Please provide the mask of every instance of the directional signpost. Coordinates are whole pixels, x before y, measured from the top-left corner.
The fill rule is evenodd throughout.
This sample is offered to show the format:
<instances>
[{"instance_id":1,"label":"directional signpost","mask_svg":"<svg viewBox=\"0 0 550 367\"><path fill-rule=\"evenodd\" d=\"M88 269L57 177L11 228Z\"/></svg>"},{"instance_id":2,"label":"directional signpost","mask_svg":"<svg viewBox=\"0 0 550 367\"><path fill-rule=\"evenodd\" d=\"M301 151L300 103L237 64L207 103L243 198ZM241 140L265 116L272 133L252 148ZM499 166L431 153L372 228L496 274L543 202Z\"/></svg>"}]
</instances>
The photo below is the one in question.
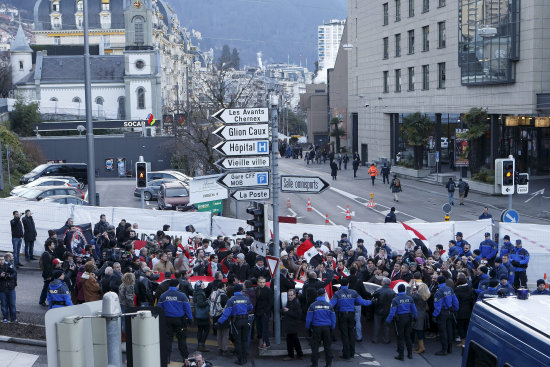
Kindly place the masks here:
<instances>
[{"instance_id":1,"label":"directional signpost","mask_svg":"<svg viewBox=\"0 0 550 367\"><path fill-rule=\"evenodd\" d=\"M218 167L225 170L240 169L266 168L270 166L270 156L260 156L258 157L227 157L220 160L215 163Z\"/></svg>"},{"instance_id":2,"label":"directional signpost","mask_svg":"<svg viewBox=\"0 0 550 367\"><path fill-rule=\"evenodd\" d=\"M239 140L237 141L224 141L214 146L214 149L223 155L228 156L234 156L257 155L269 155L269 140Z\"/></svg>"},{"instance_id":3,"label":"directional signpost","mask_svg":"<svg viewBox=\"0 0 550 367\"><path fill-rule=\"evenodd\" d=\"M232 198L239 201L263 200L270 199L270 192L269 187L265 189L247 189L234 191L231 195Z\"/></svg>"},{"instance_id":4,"label":"directional signpost","mask_svg":"<svg viewBox=\"0 0 550 367\"><path fill-rule=\"evenodd\" d=\"M239 188L248 187L265 186L269 186L269 171L263 171L259 172L231 172L224 174L221 178L217 179L219 184L228 188Z\"/></svg>"},{"instance_id":5,"label":"directional signpost","mask_svg":"<svg viewBox=\"0 0 550 367\"><path fill-rule=\"evenodd\" d=\"M515 210L511 209L507 209L502 212L501 216L501 220L502 222L511 223L518 223L519 221L519 213Z\"/></svg>"},{"instance_id":6,"label":"directional signpost","mask_svg":"<svg viewBox=\"0 0 550 367\"><path fill-rule=\"evenodd\" d=\"M287 193L312 193L310 194L320 193L326 190L330 186L328 182L319 177L313 176L303 176L281 175L281 191Z\"/></svg>"},{"instance_id":7,"label":"directional signpost","mask_svg":"<svg viewBox=\"0 0 550 367\"><path fill-rule=\"evenodd\" d=\"M214 114L213 117L225 124L233 124L256 123L265 123L269 122L269 113L268 108L244 108L242 109L222 109Z\"/></svg>"},{"instance_id":8,"label":"directional signpost","mask_svg":"<svg viewBox=\"0 0 550 367\"><path fill-rule=\"evenodd\" d=\"M228 140L255 139L269 139L269 124L246 124L244 125L226 125L219 128L212 133L223 139Z\"/></svg>"}]
</instances>

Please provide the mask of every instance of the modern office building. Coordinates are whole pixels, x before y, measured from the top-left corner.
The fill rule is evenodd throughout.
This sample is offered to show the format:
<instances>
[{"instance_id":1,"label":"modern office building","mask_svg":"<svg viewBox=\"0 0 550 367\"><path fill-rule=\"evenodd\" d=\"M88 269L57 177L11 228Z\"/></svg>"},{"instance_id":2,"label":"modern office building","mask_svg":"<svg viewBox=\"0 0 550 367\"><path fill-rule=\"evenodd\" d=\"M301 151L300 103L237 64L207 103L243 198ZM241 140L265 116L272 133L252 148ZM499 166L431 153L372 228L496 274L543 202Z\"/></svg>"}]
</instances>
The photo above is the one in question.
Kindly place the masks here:
<instances>
[{"instance_id":1,"label":"modern office building","mask_svg":"<svg viewBox=\"0 0 550 367\"><path fill-rule=\"evenodd\" d=\"M334 67L337 54L345 24L345 20L331 20L318 27L318 54L319 70L325 70Z\"/></svg>"},{"instance_id":2,"label":"modern office building","mask_svg":"<svg viewBox=\"0 0 550 367\"><path fill-rule=\"evenodd\" d=\"M348 144L361 154L363 160L394 159L404 145L399 135L399 127L405 115L417 112L427 114L436 122L435 139L438 146L440 136L453 137L455 127L462 126L461 116L473 107L481 107L488 111L490 128L484 142L485 165L491 168L495 158L515 155L519 171L528 171L534 174L547 174L550 170L550 40L550 2L546 0L389 0L364 1L348 0L348 39L341 41L352 47L348 52L348 111L352 133L348 135Z\"/></svg>"}]
</instances>

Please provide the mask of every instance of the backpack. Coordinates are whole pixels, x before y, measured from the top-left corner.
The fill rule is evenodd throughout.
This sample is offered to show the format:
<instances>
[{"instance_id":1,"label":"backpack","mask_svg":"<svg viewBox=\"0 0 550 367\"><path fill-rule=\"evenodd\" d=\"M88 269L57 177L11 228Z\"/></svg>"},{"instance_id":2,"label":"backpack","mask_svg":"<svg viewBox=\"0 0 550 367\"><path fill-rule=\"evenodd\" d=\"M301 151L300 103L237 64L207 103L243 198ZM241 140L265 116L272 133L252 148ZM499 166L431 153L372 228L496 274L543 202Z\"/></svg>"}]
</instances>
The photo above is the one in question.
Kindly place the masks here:
<instances>
[{"instance_id":1,"label":"backpack","mask_svg":"<svg viewBox=\"0 0 550 367\"><path fill-rule=\"evenodd\" d=\"M397 179L394 179L394 186L396 187L400 187L400 183L399 179L395 178Z\"/></svg>"},{"instance_id":2,"label":"backpack","mask_svg":"<svg viewBox=\"0 0 550 367\"><path fill-rule=\"evenodd\" d=\"M221 305L221 291L217 290L211 294L209 300L209 313L210 317L217 317L221 315L222 314L224 309Z\"/></svg>"},{"instance_id":3,"label":"backpack","mask_svg":"<svg viewBox=\"0 0 550 367\"><path fill-rule=\"evenodd\" d=\"M454 191L455 191L455 186L454 181L453 181L449 183L449 189L448 187L449 192Z\"/></svg>"}]
</instances>

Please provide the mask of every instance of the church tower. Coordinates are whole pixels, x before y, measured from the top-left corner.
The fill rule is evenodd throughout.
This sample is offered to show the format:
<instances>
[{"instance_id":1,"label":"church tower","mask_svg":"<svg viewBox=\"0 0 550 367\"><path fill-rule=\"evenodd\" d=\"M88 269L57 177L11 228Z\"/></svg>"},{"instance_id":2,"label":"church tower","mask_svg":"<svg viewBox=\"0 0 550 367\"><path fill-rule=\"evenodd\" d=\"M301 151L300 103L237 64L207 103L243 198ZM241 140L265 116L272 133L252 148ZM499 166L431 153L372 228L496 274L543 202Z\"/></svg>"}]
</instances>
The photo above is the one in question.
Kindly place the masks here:
<instances>
[{"instance_id":1,"label":"church tower","mask_svg":"<svg viewBox=\"0 0 550 367\"><path fill-rule=\"evenodd\" d=\"M126 99L125 103L127 112L126 117L131 120L146 119L151 112L157 121L162 121L161 110L161 77L160 58L157 50L153 46L153 16L151 0L128 0L126 8L124 12L126 45L124 53L125 57L125 78Z\"/></svg>"},{"instance_id":2,"label":"church tower","mask_svg":"<svg viewBox=\"0 0 550 367\"><path fill-rule=\"evenodd\" d=\"M15 39L11 42L10 51L10 56L12 79L12 83L14 85L31 73L32 69L32 51L27 40L21 24L20 23Z\"/></svg>"}]
</instances>

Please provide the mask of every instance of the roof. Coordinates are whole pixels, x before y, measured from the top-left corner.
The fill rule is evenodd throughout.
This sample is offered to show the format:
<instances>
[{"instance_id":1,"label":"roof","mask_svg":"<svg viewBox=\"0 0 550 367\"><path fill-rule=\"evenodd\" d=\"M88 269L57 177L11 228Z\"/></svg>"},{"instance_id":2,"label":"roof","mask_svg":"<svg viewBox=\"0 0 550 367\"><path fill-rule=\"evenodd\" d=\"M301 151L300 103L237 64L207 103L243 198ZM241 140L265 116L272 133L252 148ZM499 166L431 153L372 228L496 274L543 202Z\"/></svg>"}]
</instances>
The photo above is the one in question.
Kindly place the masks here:
<instances>
[{"instance_id":1,"label":"roof","mask_svg":"<svg viewBox=\"0 0 550 367\"><path fill-rule=\"evenodd\" d=\"M52 83L56 84L67 83L84 83L84 73L83 71L84 61L82 56L43 56L40 77L41 83ZM125 70L124 67L124 55L118 55L106 56L94 55L90 56L91 74L91 82L123 82Z\"/></svg>"},{"instance_id":2,"label":"roof","mask_svg":"<svg viewBox=\"0 0 550 367\"><path fill-rule=\"evenodd\" d=\"M32 49L30 47L22 27L20 23L15 39L11 43L10 48L11 52L27 52L32 53Z\"/></svg>"},{"instance_id":3,"label":"roof","mask_svg":"<svg viewBox=\"0 0 550 367\"><path fill-rule=\"evenodd\" d=\"M52 30L50 14L50 0L37 0L34 9L34 16L35 30ZM60 1L60 12L62 19L62 30L73 30L77 29L75 20L76 4L76 0ZM124 21L124 4L130 2L120 0L110 1L111 25L110 29L121 29L125 28ZM89 29L100 29L101 25L100 21L101 1L96 0L94 1L88 1Z\"/></svg>"}]
</instances>

